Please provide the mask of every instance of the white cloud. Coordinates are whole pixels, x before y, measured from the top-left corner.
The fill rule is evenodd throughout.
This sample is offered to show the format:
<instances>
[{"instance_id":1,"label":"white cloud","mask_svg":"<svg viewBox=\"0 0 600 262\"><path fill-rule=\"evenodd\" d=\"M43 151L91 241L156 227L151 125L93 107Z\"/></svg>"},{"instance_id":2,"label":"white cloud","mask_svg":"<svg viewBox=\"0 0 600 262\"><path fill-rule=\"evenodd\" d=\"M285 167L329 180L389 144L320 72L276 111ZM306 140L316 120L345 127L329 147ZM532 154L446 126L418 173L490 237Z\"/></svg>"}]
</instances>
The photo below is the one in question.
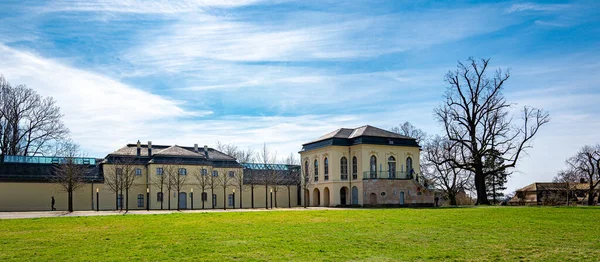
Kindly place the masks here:
<instances>
[{"instance_id":1,"label":"white cloud","mask_svg":"<svg viewBox=\"0 0 600 262\"><path fill-rule=\"evenodd\" d=\"M195 12L201 11L208 8L229 8L255 4L263 0L188 0L170 1L160 0L156 1L140 0L94 0L92 1L54 1L38 10L42 12L109 12L126 13L149 14L173 14Z\"/></svg>"},{"instance_id":2,"label":"white cloud","mask_svg":"<svg viewBox=\"0 0 600 262\"><path fill-rule=\"evenodd\" d=\"M82 143L87 150L103 150L114 149L118 140L122 142L133 133L147 133L145 125L150 122L176 118L182 118L206 115L211 111L189 111L182 108L182 104L153 94L136 89L104 76L77 69L28 53L22 52L0 45L0 72L13 84L25 84L34 89L44 96L52 96L57 100L65 116L64 121L71 130L76 141Z\"/></svg>"},{"instance_id":3,"label":"white cloud","mask_svg":"<svg viewBox=\"0 0 600 262\"><path fill-rule=\"evenodd\" d=\"M568 4L548 4L526 3L520 3L518 4L514 4L509 7L506 11L509 13L517 12L532 11L556 11L563 10L572 6Z\"/></svg>"}]
</instances>

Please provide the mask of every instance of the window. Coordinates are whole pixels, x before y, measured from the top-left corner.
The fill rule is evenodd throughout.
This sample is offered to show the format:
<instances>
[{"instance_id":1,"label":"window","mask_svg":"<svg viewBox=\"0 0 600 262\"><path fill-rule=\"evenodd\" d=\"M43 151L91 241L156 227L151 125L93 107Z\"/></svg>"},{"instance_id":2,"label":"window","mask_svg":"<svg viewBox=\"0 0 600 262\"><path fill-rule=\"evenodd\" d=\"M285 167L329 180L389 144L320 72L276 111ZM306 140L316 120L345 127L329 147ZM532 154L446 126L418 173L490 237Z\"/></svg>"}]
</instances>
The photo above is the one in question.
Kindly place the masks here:
<instances>
[{"instance_id":1,"label":"window","mask_svg":"<svg viewBox=\"0 0 600 262\"><path fill-rule=\"evenodd\" d=\"M229 171L228 175L229 173L229 177L233 178L235 175L234 171Z\"/></svg>"},{"instance_id":2,"label":"window","mask_svg":"<svg viewBox=\"0 0 600 262\"><path fill-rule=\"evenodd\" d=\"M412 158L410 157L409 156L406 160L406 170L410 178L412 178L414 171L412 165Z\"/></svg>"},{"instance_id":3,"label":"window","mask_svg":"<svg viewBox=\"0 0 600 262\"><path fill-rule=\"evenodd\" d=\"M186 176L187 174L187 170L184 168L179 168L178 173L179 175Z\"/></svg>"},{"instance_id":4,"label":"window","mask_svg":"<svg viewBox=\"0 0 600 262\"><path fill-rule=\"evenodd\" d=\"M348 162L346 157L342 157L340 160L341 179L342 180L347 180L348 178Z\"/></svg>"},{"instance_id":5,"label":"window","mask_svg":"<svg viewBox=\"0 0 600 262\"><path fill-rule=\"evenodd\" d=\"M233 206L233 201L234 197L233 199L233 194L229 194L228 197L228 206Z\"/></svg>"},{"instance_id":6,"label":"window","mask_svg":"<svg viewBox=\"0 0 600 262\"><path fill-rule=\"evenodd\" d=\"M142 174L142 170L140 168L136 168L135 171L135 175L137 176L141 176Z\"/></svg>"},{"instance_id":7,"label":"window","mask_svg":"<svg viewBox=\"0 0 600 262\"><path fill-rule=\"evenodd\" d=\"M201 173L203 175L201 176L206 176L207 174L207 169L202 169Z\"/></svg>"},{"instance_id":8,"label":"window","mask_svg":"<svg viewBox=\"0 0 600 262\"><path fill-rule=\"evenodd\" d=\"M318 180L318 160L315 160L314 163L314 181L317 182Z\"/></svg>"},{"instance_id":9,"label":"window","mask_svg":"<svg viewBox=\"0 0 600 262\"><path fill-rule=\"evenodd\" d=\"M219 175L218 176L218 171L214 170L212 173L213 178L214 177L218 177Z\"/></svg>"},{"instance_id":10,"label":"window","mask_svg":"<svg viewBox=\"0 0 600 262\"><path fill-rule=\"evenodd\" d=\"M396 161L394 157L392 156L391 155L388 159L388 177L391 178L395 178L396 176Z\"/></svg>"},{"instance_id":11,"label":"window","mask_svg":"<svg viewBox=\"0 0 600 262\"><path fill-rule=\"evenodd\" d=\"M328 174L329 176L329 171L328 158L325 158L324 161L324 180L327 181L329 177Z\"/></svg>"},{"instance_id":12,"label":"window","mask_svg":"<svg viewBox=\"0 0 600 262\"><path fill-rule=\"evenodd\" d=\"M207 201L207 193L206 192L202 192L202 201Z\"/></svg>"},{"instance_id":13,"label":"window","mask_svg":"<svg viewBox=\"0 0 600 262\"><path fill-rule=\"evenodd\" d=\"M163 168L156 168L156 175L161 176L162 176L164 171L163 172Z\"/></svg>"},{"instance_id":14,"label":"window","mask_svg":"<svg viewBox=\"0 0 600 262\"><path fill-rule=\"evenodd\" d=\"M144 198L143 194L138 194L137 200L138 202L138 207L144 207Z\"/></svg>"},{"instance_id":15,"label":"window","mask_svg":"<svg viewBox=\"0 0 600 262\"><path fill-rule=\"evenodd\" d=\"M357 174L358 170L357 165L357 159L355 155L352 160L352 178L353 180L357 179Z\"/></svg>"},{"instance_id":16,"label":"window","mask_svg":"<svg viewBox=\"0 0 600 262\"><path fill-rule=\"evenodd\" d=\"M163 194L162 192L158 192L157 195L157 202L163 202Z\"/></svg>"},{"instance_id":17,"label":"window","mask_svg":"<svg viewBox=\"0 0 600 262\"><path fill-rule=\"evenodd\" d=\"M370 178L377 178L377 159L373 154L370 159Z\"/></svg>"}]
</instances>

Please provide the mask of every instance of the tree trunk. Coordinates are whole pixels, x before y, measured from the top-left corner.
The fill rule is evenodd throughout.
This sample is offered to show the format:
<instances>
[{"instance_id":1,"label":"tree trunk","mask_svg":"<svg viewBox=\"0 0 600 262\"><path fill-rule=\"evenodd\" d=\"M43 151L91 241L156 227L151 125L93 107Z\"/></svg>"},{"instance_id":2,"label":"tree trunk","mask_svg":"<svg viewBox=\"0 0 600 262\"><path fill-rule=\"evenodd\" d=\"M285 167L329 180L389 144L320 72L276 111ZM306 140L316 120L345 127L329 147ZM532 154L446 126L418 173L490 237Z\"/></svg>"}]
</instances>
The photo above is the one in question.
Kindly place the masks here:
<instances>
[{"instance_id":1,"label":"tree trunk","mask_svg":"<svg viewBox=\"0 0 600 262\"><path fill-rule=\"evenodd\" d=\"M264 208L268 209L269 205L268 196L268 185L265 185L265 199L266 207Z\"/></svg>"},{"instance_id":2,"label":"tree trunk","mask_svg":"<svg viewBox=\"0 0 600 262\"><path fill-rule=\"evenodd\" d=\"M274 190L274 202L275 208L278 208L277 201L277 190Z\"/></svg>"},{"instance_id":3,"label":"tree trunk","mask_svg":"<svg viewBox=\"0 0 600 262\"><path fill-rule=\"evenodd\" d=\"M129 189L126 189L126 195L125 199L126 197L125 202L126 212L128 212L128 197Z\"/></svg>"},{"instance_id":4,"label":"tree trunk","mask_svg":"<svg viewBox=\"0 0 600 262\"><path fill-rule=\"evenodd\" d=\"M487 198L487 192L485 184L485 178L483 175L483 171L481 170L481 171L476 173L475 176L475 183L477 194L477 205L490 205L490 203L488 199Z\"/></svg>"},{"instance_id":5,"label":"tree trunk","mask_svg":"<svg viewBox=\"0 0 600 262\"><path fill-rule=\"evenodd\" d=\"M243 193L242 195L242 185L240 185L239 190L239 205L241 210L243 208L242 203L243 199L242 198Z\"/></svg>"},{"instance_id":6,"label":"tree trunk","mask_svg":"<svg viewBox=\"0 0 600 262\"><path fill-rule=\"evenodd\" d=\"M288 186L288 207L291 208L291 198L290 187Z\"/></svg>"},{"instance_id":7,"label":"tree trunk","mask_svg":"<svg viewBox=\"0 0 600 262\"><path fill-rule=\"evenodd\" d=\"M448 194L449 202L450 200L450 205L455 206L457 206L456 194L449 192Z\"/></svg>"},{"instance_id":8,"label":"tree trunk","mask_svg":"<svg viewBox=\"0 0 600 262\"><path fill-rule=\"evenodd\" d=\"M224 200L223 199L224 203L223 201L224 204L223 209L226 210L227 202L228 198L227 200L226 187L223 188Z\"/></svg>"},{"instance_id":9,"label":"tree trunk","mask_svg":"<svg viewBox=\"0 0 600 262\"><path fill-rule=\"evenodd\" d=\"M168 193L168 210L171 210L171 191L169 188Z\"/></svg>"},{"instance_id":10,"label":"tree trunk","mask_svg":"<svg viewBox=\"0 0 600 262\"><path fill-rule=\"evenodd\" d=\"M202 191L203 189L201 197L202 205L202 209L205 209L205 200L203 199L205 194L204 188L203 187Z\"/></svg>"},{"instance_id":11,"label":"tree trunk","mask_svg":"<svg viewBox=\"0 0 600 262\"><path fill-rule=\"evenodd\" d=\"M180 192L178 188L177 193L176 199L177 207L177 211L180 211L180 207L179 203L180 199L179 200L180 196Z\"/></svg>"},{"instance_id":12,"label":"tree trunk","mask_svg":"<svg viewBox=\"0 0 600 262\"><path fill-rule=\"evenodd\" d=\"M73 194L72 190L69 190L68 195L68 212L73 212Z\"/></svg>"},{"instance_id":13,"label":"tree trunk","mask_svg":"<svg viewBox=\"0 0 600 262\"><path fill-rule=\"evenodd\" d=\"M254 204L254 185L252 185L251 188L251 208L253 209L255 207Z\"/></svg>"},{"instance_id":14,"label":"tree trunk","mask_svg":"<svg viewBox=\"0 0 600 262\"><path fill-rule=\"evenodd\" d=\"M593 204L595 195L594 194L594 182L591 176L590 175L589 184L588 201L588 206L592 206Z\"/></svg>"},{"instance_id":15,"label":"tree trunk","mask_svg":"<svg viewBox=\"0 0 600 262\"><path fill-rule=\"evenodd\" d=\"M115 207L115 211L118 211L119 207L118 202L119 201L118 196L118 191L115 191L115 202L116 206Z\"/></svg>"}]
</instances>

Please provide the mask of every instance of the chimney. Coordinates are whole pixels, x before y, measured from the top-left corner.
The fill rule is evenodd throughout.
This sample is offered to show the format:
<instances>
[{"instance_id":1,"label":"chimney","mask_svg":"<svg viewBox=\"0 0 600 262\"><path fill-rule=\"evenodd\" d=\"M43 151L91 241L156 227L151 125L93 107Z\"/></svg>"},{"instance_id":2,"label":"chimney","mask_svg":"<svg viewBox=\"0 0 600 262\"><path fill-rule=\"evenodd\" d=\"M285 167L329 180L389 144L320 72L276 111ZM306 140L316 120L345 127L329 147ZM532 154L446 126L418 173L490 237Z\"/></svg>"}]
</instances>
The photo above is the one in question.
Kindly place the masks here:
<instances>
[{"instance_id":1,"label":"chimney","mask_svg":"<svg viewBox=\"0 0 600 262\"><path fill-rule=\"evenodd\" d=\"M148 141L148 156L152 156L152 142L150 141Z\"/></svg>"},{"instance_id":2,"label":"chimney","mask_svg":"<svg viewBox=\"0 0 600 262\"><path fill-rule=\"evenodd\" d=\"M204 152L207 159L208 157L208 146L206 145L204 145Z\"/></svg>"},{"instance_id":3,"label":"chimney","mask_svg":"<svg viewBox=\"0 0 600 262\"><path fill-rule=\"evenodd\" d=\"M137 142L137 155L139 158L141 151L141 144L139 140Z\"/></svg>"},{"instance_id":4,"label":"chimney","mask_svg":"<svg viewBox=\"0 0 600 262\"><path fill-rule=\"evenodd\" d=\"M194 152L198 152L198 144L194 144Z\"/></svg>"}]
</instances>

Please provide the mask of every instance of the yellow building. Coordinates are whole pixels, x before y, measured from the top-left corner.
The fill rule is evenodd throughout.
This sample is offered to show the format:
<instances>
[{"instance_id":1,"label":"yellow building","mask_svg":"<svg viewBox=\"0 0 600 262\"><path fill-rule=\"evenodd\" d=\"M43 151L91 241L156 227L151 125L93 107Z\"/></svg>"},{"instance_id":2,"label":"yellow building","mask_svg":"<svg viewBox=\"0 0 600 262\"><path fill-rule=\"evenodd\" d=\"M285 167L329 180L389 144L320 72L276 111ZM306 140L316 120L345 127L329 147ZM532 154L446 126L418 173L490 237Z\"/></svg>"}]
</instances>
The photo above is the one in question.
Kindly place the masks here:
<instances>
[{"instance_id":1,"label":"yellow building","mask_svg":"<svg viewBox=\"0 0 600 262\"><path fill-rule=\"evenodd\" d=\"M310 206L343 206L347 205L370 206L432 206L434 202L433 193L428 190L420 174L419 162L420 148L415 139L367 125L353 129L341 128L305 144L300 152L305 183L304 190L304 202Z\"/></svg>"},{"instance_id":2,"label":"yellow building","mask_svg":"<svg viewBox=\"0 0 600 262\"><path fill-rule=\"evenodd\" d=\"M196 145L192 147L143 144L129 144L109 154L104 159L82 158L77 161L88 169L83 186L74 191L74 210L112 210L119 209L142 210L146 209L159 210L229 208L246 208L287 207L300 205L299 175L295 176L299 171L299 167L280 165L240 164L233 157L206 146L200 148ZM55 197L55 206L57 210L67 210L67 195L52 178L54 170L61 165L61 158L51 157L15 157L5 156L5 161L0 166L0 211L39 211L51 209L51 198Z\"/></svg>"}]
</instances>

